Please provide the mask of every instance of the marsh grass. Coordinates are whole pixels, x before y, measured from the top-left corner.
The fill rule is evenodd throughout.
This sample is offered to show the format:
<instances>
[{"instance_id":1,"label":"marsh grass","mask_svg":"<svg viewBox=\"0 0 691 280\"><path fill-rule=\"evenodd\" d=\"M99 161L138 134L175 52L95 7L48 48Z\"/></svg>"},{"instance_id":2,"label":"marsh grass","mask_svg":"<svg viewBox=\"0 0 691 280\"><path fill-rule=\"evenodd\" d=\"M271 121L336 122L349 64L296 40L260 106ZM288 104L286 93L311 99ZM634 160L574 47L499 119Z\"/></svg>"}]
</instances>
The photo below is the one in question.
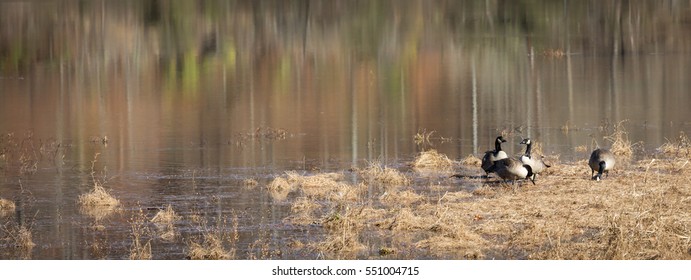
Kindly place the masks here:
<instances>
[{"instance_id":1,"label":"marsh grass","mask_svg":"<svg viewBox=\"0 0 691 280\"><path fill-rule=\"evenodd\" d=\"M222 215L219 219L215 220L215 225L209 225L205 219L200 219L198 229L202 235L187 241L187 258L195 260L224 260L236 258L237 245L239 238L238 227L238 215L234 211L229 215Z\"/></svg>"},{"instance_id":2,"label":"marsh grass","mask_svg":"<svg viewBox=\"0 0 691 280\"><path fill-rule=\"evenodd\" d=\"M291 216L285 221L299 226L320 226L324 231L324 240L307 246L329 258L361 258L364 251L379 252L381 248L394 251L397 258L428 254L439 258L472 259L691 259L691 187L688 183L691 179L690 165L686 159L655 158L632 162L628 168L617 170L600 182L590 180L590 171L586 159L573 162L559 162L557 156L552 168L538 179L537 185L527 184L515 187L489 183L470 189L445 188L447 191L435 198L405 188L368 189L375 195L361 196L354 200L320 201L302 192L292 204ZM387 236L387 240L398 240L393 247L367 243L367 236ZM366 183L376 183L367 179L369 170L361 172ZM367 168L381 172L377 164ZM449 178L450 185L458 182Z\"/></svg>"},{"instance_id":3,"label":"marsh grass","mask_svg":"<svg viewBox=\"0 0 691 280\"><path fill-rule=\"evenodd\" d=\"M356 200L366 187L363 185L351 185L345 182L345 175L341 173L319 173L311 175L302 175L294 171L288 171L282 176L276 177L273 181L268 184L267 188L271 196L276 200L284 200L291 192L296 191L308 197L319 200L330 200L334 201L347 200Z\"/></svg>"},{"instance_id":4,"label":"marsh grass","mask_svg":"<svg viewBox=\"0 0 691 280\"><path fill-rule=\"evenodd\" d=\"M625 128L626 119L614 125L614 132L610 135L604 138L612 143L610 150L612 153L620 157L630 158L633 154L635 146L636 145L632 144L628 137L628 133Z\"/></svg>"},{"instance_id":5,"label":"marsh grass","mask_svg":"<svg viewBox=\"0 0 691 280\"><path fill-rule=\"evenodd\" d=\"M15 208L15 204L13 201L2 198L0 198L0 217L1 215L2 217L3 213L7 213L14 212Z\"/></svg>"},{"instance_id":6,"label":"marsh grass","mask_svg":"<svg viewBox=\"0 0 691 280\"><path fill-rule=\"evenodd\" d=\"M180 220L180 216L175 212L170 204L164 209L160 209L157 213L151 220L152 223L157 224L164 225L168 225L173 224L179 220Z\"/></svg>"},{"instance_id":7,"label":"marsh grass","mask_svg":"<svg viewBox=\"0 0 691 280\"><path fill-rule=\"evenodd\" d=\"M445 155L439 153L433 149L427 151L421 152L415 159L413 163L413 167L418 168L431 168L441 170L450 170L453 166L453 161L451 160Z\"/></svg>"},{"instance_id":8,"label":"marsh grass","mask_svg":"<svg viewBox=\"0 0 691 280\"><path fill-rule=\"evenodd\" d=\"M33 241L33 233L31 227L25 224L18 224L11 221L1 225L0 238L0 247L7 251L2 253L11 253L15 258L22 259L30 259L32 251L36 245Z\"/></svg>"},{"instance_id":9,"label":"marsh grass","mask_svg":"<svg viewBox=\"0 0 691 280\"><path fill-rule=\"evenodd\" d=\"M116 207L120 205L120 201L112 195L104 188L99 184L94 184L93 188L90 192L80 195L78 201L81 206L86 207Z\"/></svg>"},{"instance_id":10,"label":"marsh grass","mask_svg":"<svg viewBox=\"0 0 691 280\"><path fill-rule=\"evenodd\" d=\"M482 163L482 160L474 155L472 154L470 154L461 160L461 164L468 166L471 166L480 167Z\"/></svg>"},{"instance_id":11,"label":"marsh grass","mask_svg":"<svg viewBox=\"0 0 691 280\"><path fill-rule=\"evenodd\" d=\"M31 174L37 171L40 163L48 163L56 166L62 164L66 151L70 145L65 145L57 140L52 138L43 139L34 137L33 133L29 131L21 135L15 135L15 133L8 133L0 134L0 164L0 168L7 173L21 176Z\"/></svg>"},{"instance_id":12,"label":"marsh grass","mask_svg":"<svg viewBox=\"0 0 691 280\"><path fill-rule=\"evenodd\" d=\"M682 131L678 137L674 140L670 140L668 139L666 143L657 149L665 155L670 156L674 156L687 158L691 158L691 141L686 134Z\"/></svg>"},{"instance_id":13,"label":"marsh grass","mask_svg":"<svg viewBox=\"0 0 691 280\"><path fill-rule=\"evenodd\" d=\"M362 207L353 210L350 206L340 207L324 217L321 225L326 229L327 233L323 241L314 244L314 249L319 251L331 258L340 259L352 259L357 257L357 253L367 248L362 242L361 232L363 224L359 222L362 218Z\"/></svg>"},{"instance_id":14,"label":"marsh grass","mask_svg":"<svg viewBox=\"0 0 691 280\"><path fill-rule=\"evenodd\" d=\"M376 183L381 184L385 186L404 186L410 184L410 179L405 175L399 171L395 169L389 167L383 166L377 162L370 162L367 168L359 171L361 175L367 183Z\"/></svg>"},{"instance_id":15,"label":"marsh grass","mask_svg":"<svg viewBox=\"0 0 691 280\"><path fill-rule=\"evenodd\" d=\"M182 218L175 212L170 204L164 209L159 210L155 216L150 221L156 226L157 230L157 235L162 239L166 241L174 241L176 234L175 223Z\"/></svg>"},{"instance_id":16,"label":"marsh grass","mask_svg":"<svg viewBox=\"0 0 691 280\"><path fill-rule=\"evenodd\" d=\"M79 205L83 207L101 207L110 208L114 209L120 205L120 201L112 195L103 187L101 182L95 176L95 171L94 167L98 157L100 153L96 153L93 160L91 162L91 176L93 184L93 188L90 192L80 195L78 201Z\"/></svg>"},{"instance_id":17,"label":"marsh grass","mask_svg":"<svg viewBox=\"0 0 691 280\"><path fill-rule=\"evenodd\" d=\"M130 249L129 259L134 260L147 260L152 258L151 238L152 234L150 229L147 224L148 220L142 208L140 208L129 221L131 228L132 243Z\"/></svg>"}]
</instances>

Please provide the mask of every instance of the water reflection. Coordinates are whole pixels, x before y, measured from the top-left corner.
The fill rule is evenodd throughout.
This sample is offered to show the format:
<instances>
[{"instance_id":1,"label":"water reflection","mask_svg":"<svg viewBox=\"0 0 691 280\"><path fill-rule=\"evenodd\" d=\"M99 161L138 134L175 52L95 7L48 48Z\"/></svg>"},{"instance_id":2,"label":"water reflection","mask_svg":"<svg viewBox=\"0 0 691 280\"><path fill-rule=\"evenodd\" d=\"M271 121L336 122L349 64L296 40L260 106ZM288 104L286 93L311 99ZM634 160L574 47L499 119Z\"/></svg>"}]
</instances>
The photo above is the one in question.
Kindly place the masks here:
<instances>
[{"instance_id":1,"label":"water reflection","mask_svg":"<svg viewBox=\"0 0 691 280\"><path fill-rule=\"evenodd\" d=\"M455 159L487 150L498 133L509 133L512 143L527 135L542 142L545 153L556 153L566 160L584 157L574 146L609 145L603 138L617 122L627 119L631 138L648 152L691 127L687 108L691 61L688 35L689 3L669 0L661 3L581 1L432 1L149 1L17 1L0 4L0 26L13 27L0 29L0 132L22 139L29 130L37 146L50 143L60 147L52 158L40 158L35 173L12 173L11 162L4 161L0 196L17 201L17 223L33 223L37 246L33 258L122 258L130 245L126 214L115 214L105 226L116 230L99 233L78 226L92 222L78 213L74 201L91 186L90 169L95 153L102 154L94 169L110 177L109 186L133 210L137 204L154 208L172 204L216 218L232 209L240 209L246 245L252 243L251 231L280 225L288 206L273 202L261 187L253 191L238 191L244 178L257 178L261 186L285 170L344 170L374 160L401 167L423 148L415 144L413 136L420 131L433 132L433 148ZM284 129L285 137L247 137L265 129ZM183 258L179 249L154 253L157 258ZM507 145L508 152L518 153L519 145ZM109 138L107 145L91 139Z\"/></svg>"}]
</instances>

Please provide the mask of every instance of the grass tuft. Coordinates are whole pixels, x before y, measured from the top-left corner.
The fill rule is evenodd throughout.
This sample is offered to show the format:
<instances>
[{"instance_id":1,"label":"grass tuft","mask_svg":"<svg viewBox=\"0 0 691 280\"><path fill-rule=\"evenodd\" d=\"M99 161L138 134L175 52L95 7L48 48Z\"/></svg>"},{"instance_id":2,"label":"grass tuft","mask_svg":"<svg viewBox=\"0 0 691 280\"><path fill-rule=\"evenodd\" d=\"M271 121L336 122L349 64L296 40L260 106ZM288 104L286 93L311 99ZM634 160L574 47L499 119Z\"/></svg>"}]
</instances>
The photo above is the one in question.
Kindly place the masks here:
<instances>
[{"instance_id":1,"label":"grass tuft","mask_svg":"<svg viewBox=\"0 0 691 280\"><path fill-rule=\"evenodd\" d=\"M176 214L171 205L167 205L166 209L159 210L159 211L150 221L156 224L172 224L179 220L180 216Z\"/></svg>"},{"instance_id":2,"label":"grass tuft","mask_svg":"<svg viewBox=\"0 0 691 280\"><path fill-rule=\"evenodd\" d=\"M120 205L120 201L113 196L99 184L95 183L93 188L89 193L83 194L79 196L79 204L82 206L116 206Z\"/></svg>"},{"instance_id":3,"label":"grass tuft","mask_svg":"<svg viewBox=\"0 0 691 280\"><path fill-rule=\"evenodd\" d=\"M208 227L205 220L200 221L201 235L200 239L188 241L188 247L187 258L195 260L226 260L236 258L236 247L239 239L238 228L238 216L233 212L231 218L224 215L216 221L216 225L212 227Z\"/></svg>"},{"instance_id":4,"label":"grass tuft","mask_svg":"<svg viewBox=\"0 0 691 280\"><path fill-rule=\"evenodd\" d=\"M625 129L624 125L627 120L624 120L615 125L613 134L612 134L604 138L612 142L612 145L610 151L616 155L625 157L629 157L633 154L634 146L630 141L628 137L628 133Z\"/></svg>"},{"instance_id":5,"label":"grass tuft","mask_svg":"<svg viewBox=\"0 0 691 280\"><path fill-rule=\"evenodd\" d=\"M13 201L1 198L0 199L0 217L3 213L7 213L12 212L15 210L15 204Z\"/></svg>"},{"instance_id":6,"label":"grass tuft","mask_svg":"<svg viewBox=\"0 0 691 280\"><path fill-rule=\"evenodd\" d=\"M445 155L439 153L435 150L430 150L421 153L418 155L413 163L413 167L418 168L433 168L440 169L444 170L452 168L454 162Z\"/></svg>"},{"instance_id":7,"label":"grass tuft","mask_svg":"<svg viewBox=\"0 0 691 280\"><path fill-rule=\"evenodd\" d=\"M470 166L480 167L482 164L482 160L474 155L472 154L470 154L461 160L461 164L465 165Z\"/></svg>"},{"instance_id":8,"label":"grass tuft","mask_svg":"<svg viewBox=\"0 0 691 280\"><path fill-rule=\"evenodd\" d=\"M388 186L398 186L407 185L410 183L410 179L405 175L398 171L398 170L383 166L374 162L371 162L368 167L360 171L360 174L364 177L366 182L371 183L379 183Z\"/></svg>"},{"instance_id":9,"label":"grass tuft","mask_svg":"<svg viewBox=\"0 0 691 280\"><path fill-rule=\"evenodd\" d=\"M669 140L658 149L659 151L668 156L675 156L680 157L691 158L691 141L685 133L681 131L678 137L673 141Z\"/></svg>"},{"instance_id":10,"label":"grass tuft","mask_svg":"<svg viewBox=\"0 0 691 280\"><path fill-rule=\"evenodd\" d=\"M152 252L150 236L151 236L150 229L146 226L147 220L146 216L141 208L140 208L130 220L129 222L131 227L132 243L130 249L129 260L148 260L152 258ZM144 241L145 239L149 239L145 242Z\"/></svg>"}]
</instances>

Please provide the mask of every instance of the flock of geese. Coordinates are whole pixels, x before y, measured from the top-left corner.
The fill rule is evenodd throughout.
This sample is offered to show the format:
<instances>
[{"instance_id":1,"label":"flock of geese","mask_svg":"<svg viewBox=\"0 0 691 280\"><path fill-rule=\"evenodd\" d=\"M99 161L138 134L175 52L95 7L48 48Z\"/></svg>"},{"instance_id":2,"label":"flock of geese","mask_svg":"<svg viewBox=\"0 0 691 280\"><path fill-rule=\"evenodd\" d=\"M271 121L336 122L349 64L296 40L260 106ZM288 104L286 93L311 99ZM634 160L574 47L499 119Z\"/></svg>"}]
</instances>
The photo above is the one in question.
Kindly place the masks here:
<instances>
[{"instance_id":1,"label":"flock of geese","mask_svg":"<svg viewBox=\"0 0 691 280\"><path fill-rule=\"evenodd\" d=\"M489 176L489 173L495 173L504 180L511 180L515 185L515 181L519 179L528 179L535 185L535 176L550 167L540 158L531 155L532 142L530 138L523 139L520 143L526 145L526 152L517 159L508 157L507 153L502 150L501 144L507 142L502 136L498 136L495 141L495 149L485 152L482 161L482 168ZM602 174L608 174L615 164L615 158L611 152L605 149L598 148L592 152L589 161L589 166L591 169L591 178L598 181L602 179Z\"/></svg>"}]
</instances>

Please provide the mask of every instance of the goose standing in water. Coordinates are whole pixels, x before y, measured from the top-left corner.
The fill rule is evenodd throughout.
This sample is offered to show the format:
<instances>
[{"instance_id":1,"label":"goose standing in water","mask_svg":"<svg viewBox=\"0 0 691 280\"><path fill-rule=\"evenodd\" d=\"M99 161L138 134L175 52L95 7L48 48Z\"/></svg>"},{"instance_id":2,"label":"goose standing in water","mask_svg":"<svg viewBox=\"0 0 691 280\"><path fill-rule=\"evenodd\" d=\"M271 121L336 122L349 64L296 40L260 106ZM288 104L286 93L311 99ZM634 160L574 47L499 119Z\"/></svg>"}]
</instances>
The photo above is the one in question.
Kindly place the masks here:
<instances>
[{"instance_id":1,"label":"goose standing in water","mask_svg":"<svg viewBox=\"0 0 691 280\"><path fill-rule=\"evenodd\" d=\"M493 165L489 169L491 170L488 172L494 172L500 177L505 180L512 180L512 184L515 184L515 180L520 179L530 179L533 184L535 184L533 177L532 179L533 174L532 169L529 165L521 163L519 160L512 158L506 158L495 161Z\"/></svg>"},{"instance_id":2,"label":"goose standing in water","mask_svg":"<svg viewBox=\"0 0 691 280\"><path fill-rule=\"evenodd\" d=\"M495 149L490 151L486 151L482 159L482 163L481 168L488 174L493 171L489 171L494 164L495 161L503 159L508 158L508 155L501 149L501 144L507 141L502 136L498 136L495 140Z\"/></svg>"},{"instance_id":3,"label":"goose standing in water","mask_svg":"<svg viewBox=\"0 0 691 280\"><path fill-rule=\"evenodd\" d=\"M520 144L526 144L526 150L525 154L520 157L520 161L525 165L529 165L532 169L532 181L535 182L536 175L540 173L550 166L550 165L545 164L541 158L533 157L531 154L532 142L530 138L524 138Z\"/></svg>"},{"instance_id":4,"label":"goose standing in water","mask_svg":"<svg viewBox=\"0 0 691 280\"><path fill-rule=\"evenodd\" d=\"M598 181L602 179L602 174L607 173L608 178L609 171L612 170L616 162L613 154L609 151L605 149L597 149L592 152L589 161L589 165L591 169L591 173L592 179ZM597 175L594 174L597 169Z\"/></svg>"}]
</instances>

